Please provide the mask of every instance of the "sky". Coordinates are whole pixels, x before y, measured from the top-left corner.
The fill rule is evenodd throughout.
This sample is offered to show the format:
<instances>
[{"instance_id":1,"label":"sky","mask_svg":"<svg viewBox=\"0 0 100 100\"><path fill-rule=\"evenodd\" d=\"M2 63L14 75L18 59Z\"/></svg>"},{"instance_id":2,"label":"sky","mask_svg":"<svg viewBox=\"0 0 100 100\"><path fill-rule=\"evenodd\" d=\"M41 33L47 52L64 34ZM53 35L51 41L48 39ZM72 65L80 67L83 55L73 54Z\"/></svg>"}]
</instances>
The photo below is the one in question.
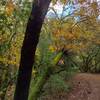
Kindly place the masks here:
<instances>
[{"instance_id":1,"label":"sky","mask_svg":"<svg viewBox=\"0 0 100 100\"><path fill-rule=\"evenodd\" d=\"M51 2L50 7L54 8L54 9L58 15L60 17L62 13L64 5L59 2L58 1L56 5L53 5ZM63 16L66 15L67 15L72 12L72 8L71 10L72 6L70 3L70 5L66 5L64 9L68 9L65 11L64 10ZM53 10L52 9L48 11L47 16L51 16L56 17L56 15L55 15Z\"/></svg>"},{"instance_id":2,"label":"sky","mask_svg":"<svg viewBox=\"0 0 100 100\"><path fill-rule=\"evenodd\" d=\"M58 1L57 4L53 5L51 2L50 7L53 7L57 13L59 17L61 16L63 9L63 4ZM68 5L67 5L64 7L68 9L63 13L63 16L71 14L75 9L73 9L73 6L72 4ZM47 14L47 16L52 17L56 17L56 15L55 15L53 10L49 10ZM86 0L91 2L96 1L100 4L100 0ZM76 8L76 6L78 7L77 3L75 7L74 5L74 8ZM78 0L75 0L76 3ZM100 16L99 17L100 19Z\"/></svg>"}]
</instances>

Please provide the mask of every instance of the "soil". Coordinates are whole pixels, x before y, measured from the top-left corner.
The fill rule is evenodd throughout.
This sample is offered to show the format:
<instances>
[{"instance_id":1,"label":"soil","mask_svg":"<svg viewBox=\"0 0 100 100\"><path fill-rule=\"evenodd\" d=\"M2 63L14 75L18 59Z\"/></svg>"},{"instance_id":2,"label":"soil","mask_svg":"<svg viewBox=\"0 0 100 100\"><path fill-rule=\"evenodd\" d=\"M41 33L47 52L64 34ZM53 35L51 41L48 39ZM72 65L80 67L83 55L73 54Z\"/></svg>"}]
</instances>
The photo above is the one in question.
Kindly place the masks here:
<instances>
[{"instance_id":1,"label":"soil","mask_svg":"<svg viewBox=\"0 0 100 100\"><path fill-rule=\"evenodd\" d=\"M77 74L73 79L73 83L72 81L73 87L73 88L71 92L69 93L68 98L67 100L100 100L100 74L87 74L83 73L81 74Z\"/></svg>"},{"instance_id":2,"label":"soil","mask_svg":"<svg viewBox=\"0 0 100 100\"><path fill-rule=\"evenodd\" d=\"M63 92L57 93L56 95L56 93L51 96L52 95L48 95L45 99L42 100L100 100L100 74L93 74L81 73L76 75L72 78L71 82L72 86L72 87L71 91L69 93Z\"/></svg>"}]
</instances>

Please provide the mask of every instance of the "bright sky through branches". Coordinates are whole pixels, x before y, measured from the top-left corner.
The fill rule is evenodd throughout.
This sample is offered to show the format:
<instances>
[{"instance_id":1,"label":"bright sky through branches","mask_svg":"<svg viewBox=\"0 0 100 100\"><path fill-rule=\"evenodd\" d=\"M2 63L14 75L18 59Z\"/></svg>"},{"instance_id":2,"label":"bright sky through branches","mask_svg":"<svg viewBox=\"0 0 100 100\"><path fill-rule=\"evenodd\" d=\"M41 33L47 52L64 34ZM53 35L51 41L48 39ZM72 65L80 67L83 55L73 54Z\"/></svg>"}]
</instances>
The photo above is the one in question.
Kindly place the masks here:
<instances>
[{"instance_id":1,"label":"bright sky through branches","mask_svg":"<svg viewBox=\"0 0 100 100\"><path fill-rule=\"evenodd\" d=\"M60 17L62 13L64 5L62 3L58 1L54 6L51 2L50 7L53 8L56 11L56 14L55 14L55 12L51 9L48 11L47 16L49 16L51 19L52 17L56 17L56 14ZM68 4L65 6L65 10L67 8L67 10L66 11L64 11L63 16L69 15L69 14L73 13L73 11L81 6L79 5L78 0L76 0L74 1L75 5L73 5L72 3L71 4ZM98 6L100 4L100 0L87 0L87 2L94 2L94 1L97 1L98 2ZM78 4L77 3L78 3Z\"/></svg>"}]
</instances>

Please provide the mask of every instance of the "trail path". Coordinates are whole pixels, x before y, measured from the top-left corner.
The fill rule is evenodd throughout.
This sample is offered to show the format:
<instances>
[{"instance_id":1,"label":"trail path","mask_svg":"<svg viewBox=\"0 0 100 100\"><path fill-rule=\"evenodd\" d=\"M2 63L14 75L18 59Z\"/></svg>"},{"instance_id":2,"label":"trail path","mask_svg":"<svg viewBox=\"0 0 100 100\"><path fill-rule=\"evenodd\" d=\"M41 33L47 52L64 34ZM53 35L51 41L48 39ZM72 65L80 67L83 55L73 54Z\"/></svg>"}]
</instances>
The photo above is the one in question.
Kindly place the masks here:
<instances>
[{"instance_id":1,"label":"trail path","mask_svg":"<svg viewBox=\"0 0 100 100\"><path fill-rule=\"evenodd\" d=\"M51 94L46 97L42 100L100 100L100 74L91 74L82 73L75 75L71 80L72 86L72 90L68 93L59 91L61 92L59 93L55 93L51 95Z\"/></svg>"},{"instance_id":2,"label":"trail path","mask_svg":"<svg viewBox=\"0 0 100 100\"><path fill-rule=\"evenodd\" d=\"M77 74L73 79L73 83L72 81L73 85L73 88L71 92L70 92L68 96L68 100L100 100L100 74L87 74L83 73L81 74Z\"/></svg>"}]
</instances>

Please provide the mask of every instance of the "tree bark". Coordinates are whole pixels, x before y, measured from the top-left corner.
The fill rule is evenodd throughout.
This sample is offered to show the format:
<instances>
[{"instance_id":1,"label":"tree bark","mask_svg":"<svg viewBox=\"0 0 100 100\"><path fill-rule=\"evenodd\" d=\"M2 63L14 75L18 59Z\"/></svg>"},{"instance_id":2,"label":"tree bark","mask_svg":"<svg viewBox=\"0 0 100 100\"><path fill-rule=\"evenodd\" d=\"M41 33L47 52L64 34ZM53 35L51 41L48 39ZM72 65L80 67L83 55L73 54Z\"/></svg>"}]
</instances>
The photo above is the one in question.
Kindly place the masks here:
<instances>
[{"instance_id":1,"label":"tree bark","mask_svg":"<svg viewBox=\"0 0 100 100\"><path fill-rule=\"evenodd\" d=\"M46 14L48 10L49 5L51 0L34 0L32 7L32 10L28 21L26 30L24 39L21 51L21 57L19 69L18 74L16 87L15 91L14 100L28 100L29 89L31 77L32 69L33 63L34 65L34 60L36 48L39 40L39 36L43 22Z\"/></svg>"}]
</instances>

